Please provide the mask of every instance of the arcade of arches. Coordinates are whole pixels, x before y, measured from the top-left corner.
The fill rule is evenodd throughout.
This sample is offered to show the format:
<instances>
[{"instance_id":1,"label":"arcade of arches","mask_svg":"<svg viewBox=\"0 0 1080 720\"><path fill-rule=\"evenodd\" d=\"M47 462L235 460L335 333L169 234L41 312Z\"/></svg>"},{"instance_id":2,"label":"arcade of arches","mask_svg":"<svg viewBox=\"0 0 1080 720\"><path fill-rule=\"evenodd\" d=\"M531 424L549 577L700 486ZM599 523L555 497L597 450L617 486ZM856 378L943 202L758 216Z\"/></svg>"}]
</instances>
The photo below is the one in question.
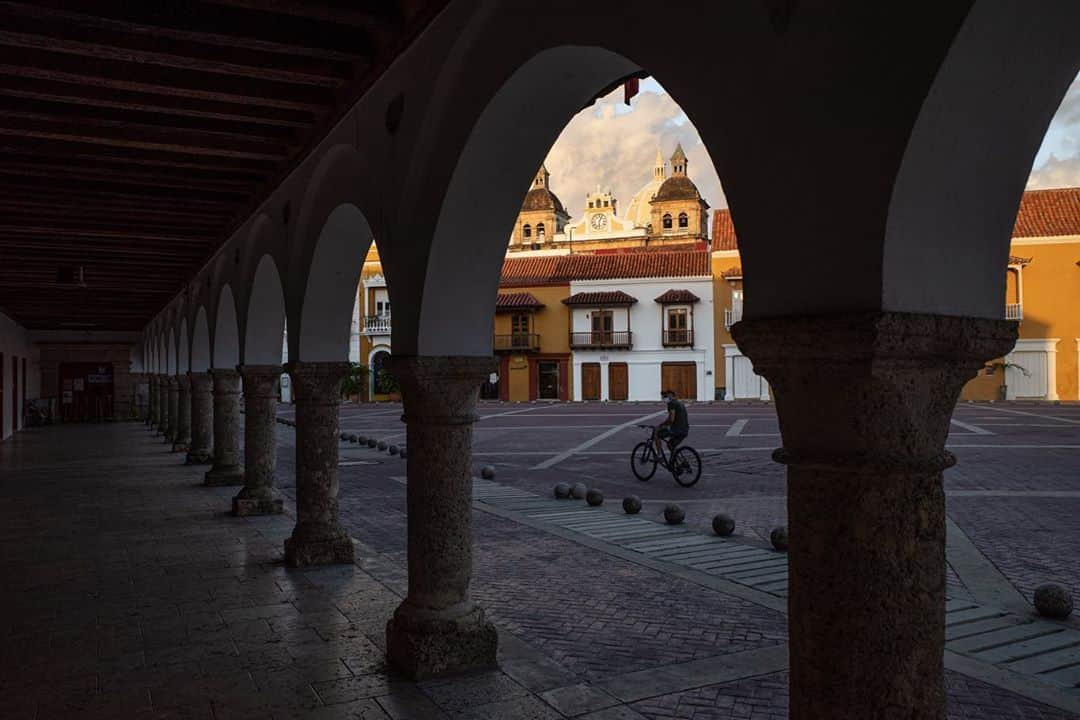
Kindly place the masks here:
<instances>
[{"instance_id":1,"label":"arcade of arches","mask_svg":"<svg viewBox=\"0 0 1080 720\"><path fill-rule=\"evenodd\" d=\"M945 519L941 472L954 461L943 443L960 388L990 359L1005 356L1016 339L1016 323L999 320L1010 234L1024 183L1047 124L1080 67L1080 3L1054 0L1038 8L993 0L949 0L929 14L909 4L685 3L547 2L541 14L523 12L515 3L453 1L440 8L288 173L269 174L266 195L234 208L242 220L163 307L147 307L138 348L152 389L149 418L192 463L210 462L205 483L237 485L235 514L277 513L273 399L286 323L289 374L296 399L296 524L282 551L290 567L355 562L358 552L341 523L337 500L339 387L347 371L351 315L361 266L374 236L394 306L393 355L382 362L401 386L408 437L408 593L387 627L388 662L413 678L431 678L494 665L498 635L471 594L471 434L479 388L493 370L491 324L501 267L524 190L547 179L535 171L568 119L597 96L644 72L656 75L694 121L719 171L738 231L747 302L732 335L773 389L784 443L774 458L787 466L791 544L789 617L791 718L944 718ZM566 211L538 203L530 241L562 231ZM677 48L640 41L665 24L658 12L680 28ZM705 223L705 206L690 199L675 223ZM844 273L851 281L822 285L820 277ZM841 193L846 222L832 221Z\"/></svg>"}]
</instances>

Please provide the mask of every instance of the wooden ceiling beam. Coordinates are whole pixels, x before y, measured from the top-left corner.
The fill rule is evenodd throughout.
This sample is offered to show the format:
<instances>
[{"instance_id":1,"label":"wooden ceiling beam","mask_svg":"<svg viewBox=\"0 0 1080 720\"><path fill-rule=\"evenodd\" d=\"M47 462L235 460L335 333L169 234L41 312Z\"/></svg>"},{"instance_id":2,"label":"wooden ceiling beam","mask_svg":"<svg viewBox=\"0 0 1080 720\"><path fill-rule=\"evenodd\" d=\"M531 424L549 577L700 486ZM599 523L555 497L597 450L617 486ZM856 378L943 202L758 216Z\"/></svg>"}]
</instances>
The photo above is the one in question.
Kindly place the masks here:
<instances>
[{"instance_id":1,"label":"wooden ceiling beam","mask_svg":"<svg viewBox=\"0 0 1080 720\"><path fill-rule=\"evenodd\" d=\"M275 82L171 68L153 67L113 60L72 56L43 50L0 46L0 74L54 81L75 83L106 89L116 89L194 98L254 106L278 107L313 112L325 111L326 107L333 104L334 94L331 88Z\"/></svg>"},{"instance_id":2,"label":"wooden ceiling beam","mask_svg":"<svg viewBox=\"0 0 1080 720\"><path fill-rule=\"evenodd\" d=\"M393 7L392 3L382 3L367 15L369 25L314 21L294 15L288 22L277 22L258 5L253 8L256 12L214 3L189 0L182 5L166 3L132 3L125 0L96 0L89 9L84 0L34 0L34 2L5 2L11 11L80 23L92 28L114 30L249 50L348 61L366 52L356 30L387 23L391 18L383 8Z\"/></svg>"},{"instance_id":3,"label":"wooden ceiling beam","mask_svg":"<svg viewBox=\"0 0 1080 720\"><path fill-rule=\"evenodd\" d=\"M116 31L53 23L6 12L0 6L0 45L14 48L42 50L98 60L115 61L264 81L329 88L341 88L350 74L350 63L272 54L261 51L247 51L241 55L245 63L229 61L239 55L235 51L213 45L196 45L159 36L149 37L121 33Z\"/></svg>"}]
</instances>

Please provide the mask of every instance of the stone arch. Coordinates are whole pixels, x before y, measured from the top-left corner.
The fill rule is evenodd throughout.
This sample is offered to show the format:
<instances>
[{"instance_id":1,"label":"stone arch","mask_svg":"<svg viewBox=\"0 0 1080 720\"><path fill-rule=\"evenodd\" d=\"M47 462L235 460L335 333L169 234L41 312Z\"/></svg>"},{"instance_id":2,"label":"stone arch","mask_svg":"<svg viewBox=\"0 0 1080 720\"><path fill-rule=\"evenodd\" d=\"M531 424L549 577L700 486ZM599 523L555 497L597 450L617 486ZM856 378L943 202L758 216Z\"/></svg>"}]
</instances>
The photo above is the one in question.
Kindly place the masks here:
<instances>
[{"instance_id":1,"label":"stone arch","mask_svg":"<svg viewBox=\"0 0 1080 720\"><path fill-rule=\"evenodd\" d=\"M206 307L200 306L196 314L193 330L191 356L191 371L197 373L203 373L210 369L211 363L209 330Z\"/></svg>"},{"instance_id":2,"label":"stone arch","mask_svg":"<svg viewBox=\"0 0 1080 720\"><path fill-rule=\"evenodd\" d=\"M244 362L253 365L268 365L282 363L282 341L286 325L286 311L284 295L280 276L272 256L267 254L262 256L258 263L247 305L244 344Z\"/></svg>"},{"instance_id":3,"label":"stone arch","mask_svg":"<svg viewBox=\"0 0 1080 720\"><path fill-rule=\"evenodd\" d=\"M221 288L213 332L211 354L213 368L234 369L240 362L240 348L236 306L233 294L230 285L226 284Z\"/></svg>"},{"instance_id":4,"label":"stone arch","mask_svg":"<svg viewBox=\"0 0 1080 720\"><path fill-rule=\"evenodd\" d=\"M165 356L164 371L167 375L171 376L176 374L177 360L177 350L176 335L174 330L170 329L167 332L165 351Z\"/></svg>"},{"instance_id":5,"label":"stone arch","mask_svg":"<svg viewBox=\"0 0 1080 720\"><path fill-rule=\"evenodd\" d=\"M364 261L373 239L372 229L366 217L354 204L341 204L328 215L319 235L310 264L300 317L299 336L297 340L298 360L305 362L348 360L352 316L358 284Z\"/></svg>"},{"instance_id":6,"label":"stone arch","mask_svg":"<svg viewBox=\"0 0 1080 720\"><path fill-rule=\"evenodd\" d=\"M884 310L995 318L1003 318L1007 260L1012 228L1032 163L1052 118L1080 67L1080 44L1076 43L1075 29L1080 23L1080 4L1064 0L1046 3L1035 16L1018 4L979 1L967 17L933 83L914 126L893 188L884 240L882 306Z\"/></svg>"},{"instance_id":7,"label":"stone arch","mask_svg":"<svg viewBox=\"0 0 1080 720\"><path fill-rule=\"evenodd\" d=\"M189 336L187 320L185 317L181 322L179 333L177 364L177 374L182 375L186 375L190 368Z\"/></svg>"},{"instance_id":8,"label":"stone arch","mask_svg":"<svg viewBox=\"0 0 1080 720\"><path fill-rule=\"evenodd\" d=\"M376 377L379 370L382 369L382 361L391 354L391 347L384 344L378 344L371 349L366 359L366 363L369 371L368 386L368 392L369 400L373 400L376 393Z\"/></svg>"},{"instance_id":9,"label":"stone arch","mask_svg":"<svg viewBox=\"0 0 1080 720\"><path fill-rule=\"evenodd\" d=\"M515 219L524 189L568 120L604 89L642 69L623 55L598 47L564 46L541 51L519 67L492 97L480 115L458 159L440 209L431 243L417 322L416 353L420 355L490 355L492 338L489 323L476 321L493 315L500 270L506 248L506 237ZM548 85L551 77L560 77L559 92L535 93L535 87ZM487 212L476 214L474 200L483 196ZM473 239L468 245L461 240L466 237Z\"/></svg>"}]
</instances>

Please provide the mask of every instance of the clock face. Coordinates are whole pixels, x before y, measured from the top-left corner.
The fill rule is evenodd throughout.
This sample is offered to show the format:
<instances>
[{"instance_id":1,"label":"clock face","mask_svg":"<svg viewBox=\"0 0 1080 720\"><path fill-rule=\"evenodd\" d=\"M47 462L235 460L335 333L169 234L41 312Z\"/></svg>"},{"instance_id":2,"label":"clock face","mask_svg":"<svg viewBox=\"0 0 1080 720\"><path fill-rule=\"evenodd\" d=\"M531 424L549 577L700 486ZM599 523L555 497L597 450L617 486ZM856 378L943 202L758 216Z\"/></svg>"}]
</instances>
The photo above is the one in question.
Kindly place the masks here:
<instances>
[{"instance_id":1,"label":"clock face","mask_svg":"<svg viewBox=\"0 0 1080 720\"><path fill-rule=\"evenodd\" d=\"M594 214L591 220L591 224L592 228L596 230L600 230L604 228L607 223L607 219L606 215L602 214Z\"/></svg>"}]
</instances>

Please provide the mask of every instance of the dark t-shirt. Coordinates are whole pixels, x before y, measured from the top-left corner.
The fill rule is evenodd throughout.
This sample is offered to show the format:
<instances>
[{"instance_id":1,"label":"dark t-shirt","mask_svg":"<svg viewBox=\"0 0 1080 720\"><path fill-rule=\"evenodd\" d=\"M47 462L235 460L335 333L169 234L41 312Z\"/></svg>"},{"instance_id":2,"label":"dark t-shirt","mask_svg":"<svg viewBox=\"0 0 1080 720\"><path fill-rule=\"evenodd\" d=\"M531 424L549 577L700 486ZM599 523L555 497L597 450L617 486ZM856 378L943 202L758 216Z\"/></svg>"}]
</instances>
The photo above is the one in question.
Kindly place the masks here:
<instances>
[{"instance_id":1,"label":"dark t-shirt","mask_svg":"<svg viewBox=\"0 0 1080 720\"><path fill-rule=\"evenodd\" d=\"M667 406L668 410L674 412L674 418L670 427L672 432L676 434L686 435L689 431L689 424L687 410L684 404L677 399L673 398L668 401Z\"/></svg>"}]
</instances>

